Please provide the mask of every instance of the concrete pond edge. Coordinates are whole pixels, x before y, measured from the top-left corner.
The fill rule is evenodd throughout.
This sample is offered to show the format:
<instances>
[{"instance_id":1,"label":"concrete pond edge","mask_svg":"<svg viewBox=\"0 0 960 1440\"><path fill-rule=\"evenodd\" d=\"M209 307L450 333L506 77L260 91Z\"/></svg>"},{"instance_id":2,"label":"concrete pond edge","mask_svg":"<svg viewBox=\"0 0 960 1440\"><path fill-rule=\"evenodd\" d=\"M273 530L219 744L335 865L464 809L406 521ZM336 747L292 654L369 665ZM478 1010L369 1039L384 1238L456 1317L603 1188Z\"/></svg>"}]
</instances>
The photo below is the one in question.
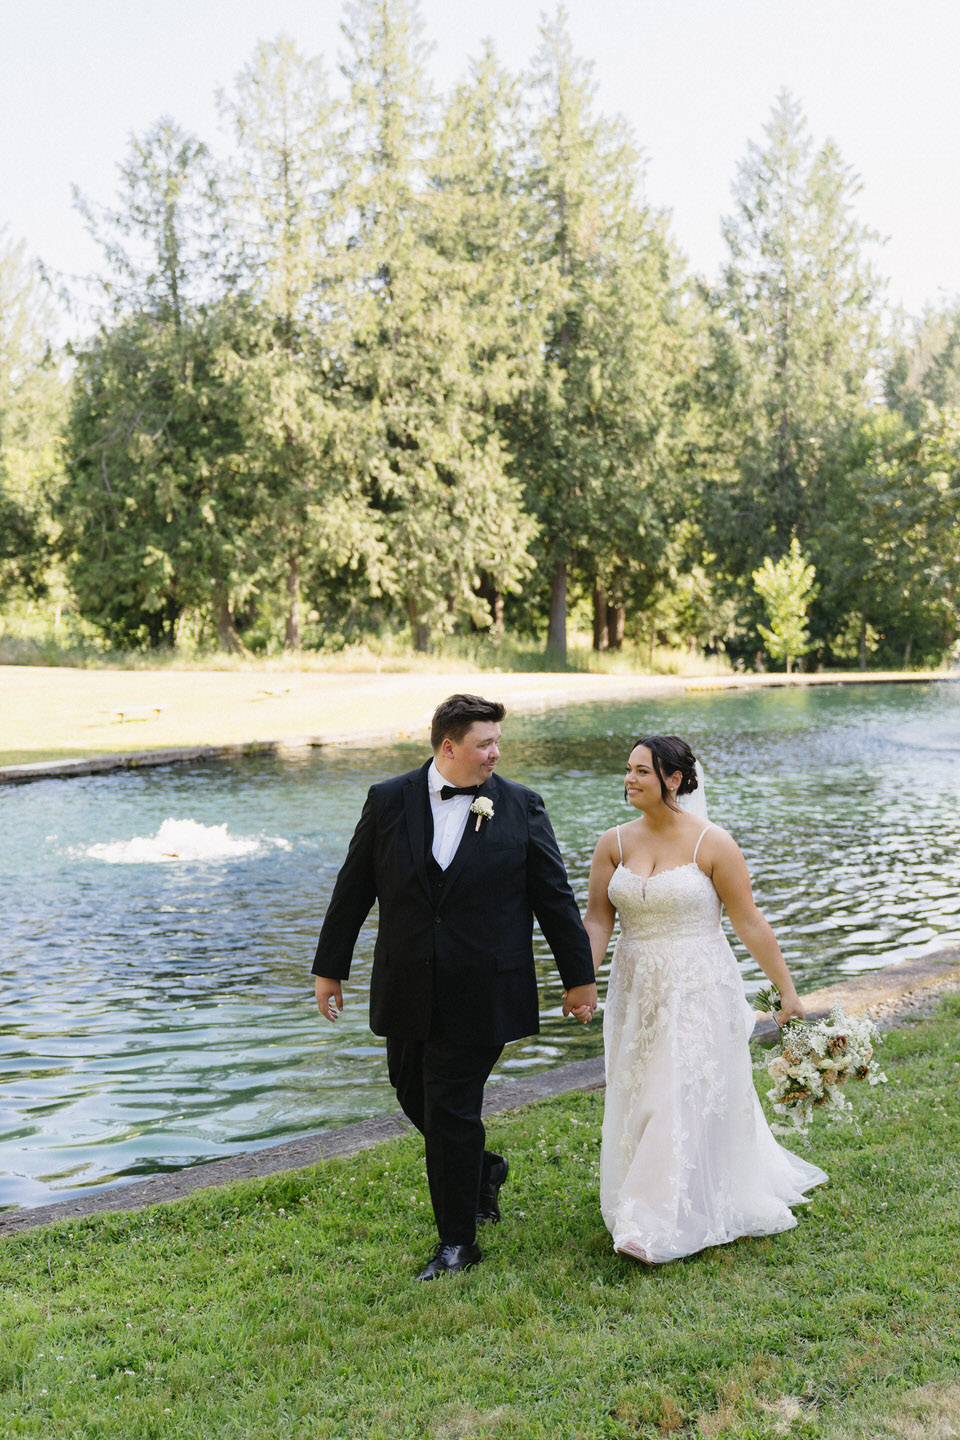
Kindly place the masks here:
<instances>
[{"instance_id":1,"label":"concrete pond edge","mask_svg":"<svg viewBox=\"0 0 960 1440\"><path fill-rule=\"evenodd\" d=\"M0 1213L0 1235L102 1213L133 1211L180 1199L194 1192L241 1180L256 1179L306 1168L330 1158L346 1158L407 1133L411 1127L403 1115L398 1111L340 1127L313 1132L289 1141L128 1184L119 1184L65 1201ZM952 946L921 957L900 961L803 995L807 1018L822 1018L838 1000L850 1014L892 1008L906 997L920 1001L942 989L960 987L960 946ZM495 1081L488 1086L484 1107L484 1116L513 1111L572 1092L589 1092L605 1088L603 1057L561 1064L553 1069L517 1079ZM759 1018L752 1039L771 1042L777 1033L774 1021Z\"/></svg>"}]
</instances>

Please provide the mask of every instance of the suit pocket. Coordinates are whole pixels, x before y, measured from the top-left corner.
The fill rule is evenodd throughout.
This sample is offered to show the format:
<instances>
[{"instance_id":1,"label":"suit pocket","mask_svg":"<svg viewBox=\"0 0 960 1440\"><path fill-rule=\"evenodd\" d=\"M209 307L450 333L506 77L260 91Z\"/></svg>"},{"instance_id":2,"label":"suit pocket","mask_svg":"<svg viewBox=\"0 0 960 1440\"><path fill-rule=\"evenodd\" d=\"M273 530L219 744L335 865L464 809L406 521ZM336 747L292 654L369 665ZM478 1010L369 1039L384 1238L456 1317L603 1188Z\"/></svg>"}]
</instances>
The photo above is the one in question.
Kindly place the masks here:
<instances>
[{"instance_id":1,"label":"suit pocket","mask_svg":"<svg viewBox=\"0 0 960 1440\"><path fill-rule=\"evenodd\" d=\"M526 952L521 953L507 954L499 954L496 959L496 971L501 972L521 969L531 964L531 956Z\"/></svg>"}]
</instances>

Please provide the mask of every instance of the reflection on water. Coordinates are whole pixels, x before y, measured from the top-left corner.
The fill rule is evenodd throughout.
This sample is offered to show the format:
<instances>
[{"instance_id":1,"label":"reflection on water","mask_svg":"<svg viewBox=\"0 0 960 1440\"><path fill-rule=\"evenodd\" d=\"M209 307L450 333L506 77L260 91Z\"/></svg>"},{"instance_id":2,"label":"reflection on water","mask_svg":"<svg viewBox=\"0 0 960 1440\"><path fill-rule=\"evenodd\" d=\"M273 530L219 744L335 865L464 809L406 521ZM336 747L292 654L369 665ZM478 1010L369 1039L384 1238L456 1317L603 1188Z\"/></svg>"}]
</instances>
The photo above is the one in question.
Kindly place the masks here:
<instances>
[{"instance_id":1,"label":"reflection on water","mask_svg":"<svg viewBox=\"0 0 960 1440\"><path fill-rule=\"evenodd\" d=\"M0 791L0 853L6 883L0 905L2 1008L0 1012L0 1208L68 1197L86 1187L176 1168L393 1108L381 1042L366 1028L366 990L375 924L361 935L345 1013L334 1028L318 1020L308 972L320 919L369 782L417 765L422 748L408 745L263 757L37 784ZM713 693L645 703L576 706L506 720L502 772L544 793L579 897L583 899L596 834L630 814L621 803L620 774L632 736L657 731L679 732L691 739L707 770L711 815L735 835L749 860L759 902L774 925L802 988L960 940L956 854L960 848L960 691L952 684ZM599 1053L601 1033L562 1021L559 984L540 940L543 1032L507 1048L497 1072L505 1076ZM759 973L746 956L743 973L752 988Z\"/></svg>"}]
</instances>

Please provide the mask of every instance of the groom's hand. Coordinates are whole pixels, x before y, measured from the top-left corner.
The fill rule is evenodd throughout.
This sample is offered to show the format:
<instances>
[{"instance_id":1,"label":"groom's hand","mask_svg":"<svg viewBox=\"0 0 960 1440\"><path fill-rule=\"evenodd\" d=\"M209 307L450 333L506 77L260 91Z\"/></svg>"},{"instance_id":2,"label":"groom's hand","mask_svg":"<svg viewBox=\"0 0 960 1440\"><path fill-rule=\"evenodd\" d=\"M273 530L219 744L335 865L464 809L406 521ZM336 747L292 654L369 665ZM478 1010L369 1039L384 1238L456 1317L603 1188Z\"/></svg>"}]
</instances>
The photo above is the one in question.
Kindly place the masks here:
<instances>
[{"instance_id":1,"label":"groom's hand","mask_svg":"<svg viewBox=\"0 0 960 1440\"><path fill-rule=\"evenodd\" d=\"M576 986L564 992L563 1001L563 1013L564 1017L572 1015L585 1024L590 1022L598 1006L598 997L596 983L586 985Z\"/></svg>"},{"instance_id":2,"label":"groom's hand","mask_svg":"<svg viewBox=\"0 0 960 1440\"><path fill-rule=\"evenodd\" d=\"M315 981L315 992L317 1005L324 1017L331 1021L335 1021L344 1007L341 984L339 980L330 979L318 976Z\"/></svg>"}]
</instances>

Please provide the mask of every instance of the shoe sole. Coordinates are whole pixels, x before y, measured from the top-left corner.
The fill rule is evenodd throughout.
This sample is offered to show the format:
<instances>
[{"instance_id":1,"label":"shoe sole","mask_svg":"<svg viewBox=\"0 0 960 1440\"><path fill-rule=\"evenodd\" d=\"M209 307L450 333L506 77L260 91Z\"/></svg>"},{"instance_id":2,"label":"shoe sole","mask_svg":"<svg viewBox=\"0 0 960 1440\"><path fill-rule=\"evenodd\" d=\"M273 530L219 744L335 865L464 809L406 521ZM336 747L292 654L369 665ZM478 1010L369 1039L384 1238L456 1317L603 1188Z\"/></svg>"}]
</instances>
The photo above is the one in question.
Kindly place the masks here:
<instances>
[{"instance_id":1,"label":"shoe sole","mask_svg":"<svg viewBox=\"0 0 960 1440\"><path fill-rule=\"evenodd\" d=\"M649 1258L640 1246L635 1246L630 1242L626 1242L615 1247L616 1252L652 1268L657 1265L657 1262Z\"/></svg>"}]
</instances>

